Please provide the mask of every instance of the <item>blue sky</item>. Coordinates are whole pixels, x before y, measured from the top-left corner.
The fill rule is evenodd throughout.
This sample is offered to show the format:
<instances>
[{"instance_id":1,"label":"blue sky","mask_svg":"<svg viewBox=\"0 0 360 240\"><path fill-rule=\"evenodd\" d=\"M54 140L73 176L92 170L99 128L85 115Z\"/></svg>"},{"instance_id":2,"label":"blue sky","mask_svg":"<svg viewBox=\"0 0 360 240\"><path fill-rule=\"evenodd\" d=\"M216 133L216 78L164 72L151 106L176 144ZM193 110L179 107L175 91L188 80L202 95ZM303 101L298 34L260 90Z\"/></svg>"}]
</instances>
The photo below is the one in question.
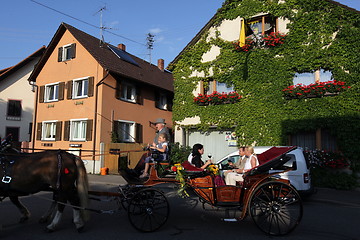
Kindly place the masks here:
<instances>
[{"instance_id":1,"label":"blue sky","mask_svg":"<svg viewBox=\"0 0 360 240\"><path fill-rule=\"evenodd\" d=\"M119 0L13 0L1 2L2 13L0 15L0 69L13 66L37 50L44 45L48 45L62 21L96 37L100 38L100 30L92 26L100 26L100 19L101 15L98 11L103 7L107 7L102 13L102 24L116 35L104 31L103 35L105 41L115 45L122 43L126 45L128 52L149 61L149 51L146 46L146 37L149 32L155 35L153 49L151 53L151 62L156 64L158 58L164 58L166 67L210 19L222 5L223 0L183 0L179 1L169 0L135 0L131 1ZM360 11L360 0L339 0L337 1Z\"/></svg>"}]
</instances>

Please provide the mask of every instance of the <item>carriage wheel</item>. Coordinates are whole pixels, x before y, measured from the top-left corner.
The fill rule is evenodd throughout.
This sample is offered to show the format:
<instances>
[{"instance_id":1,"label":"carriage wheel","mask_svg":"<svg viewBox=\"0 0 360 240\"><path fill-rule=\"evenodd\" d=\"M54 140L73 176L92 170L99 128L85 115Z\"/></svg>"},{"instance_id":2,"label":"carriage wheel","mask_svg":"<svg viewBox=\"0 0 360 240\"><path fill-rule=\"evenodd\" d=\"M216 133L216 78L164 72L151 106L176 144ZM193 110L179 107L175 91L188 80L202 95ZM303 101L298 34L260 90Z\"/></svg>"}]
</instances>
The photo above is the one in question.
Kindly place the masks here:
<instances>
[{"instance_id":1,"label":"carriage wheel","mask_svg":"<svg viewBox=\"0 0 360 240\"><path fill-rule=\"evenodd\" d=\"M251 217L258 227L264 232L270 235L284 235L292 231L299 223L302 217L303 211L302 201L296 189L282 182L274 181L266 182L258 186L252 194L250 199L249 210Z\"/></svg>"},{"instance_id":2,"label":"carriage wheel","mask_svg":"<svg viewBox=\"0 0 360 240\"><path fill-rule=\"evenodd\" d=\"M151 232L156 230L160 228L167 221L169 213L169 205L167 199L163 193L155 189L143 189L135 194L129 203L128 210L128 217L133 227L140 231L145 232Z\"/></svg>"}]
</instances>

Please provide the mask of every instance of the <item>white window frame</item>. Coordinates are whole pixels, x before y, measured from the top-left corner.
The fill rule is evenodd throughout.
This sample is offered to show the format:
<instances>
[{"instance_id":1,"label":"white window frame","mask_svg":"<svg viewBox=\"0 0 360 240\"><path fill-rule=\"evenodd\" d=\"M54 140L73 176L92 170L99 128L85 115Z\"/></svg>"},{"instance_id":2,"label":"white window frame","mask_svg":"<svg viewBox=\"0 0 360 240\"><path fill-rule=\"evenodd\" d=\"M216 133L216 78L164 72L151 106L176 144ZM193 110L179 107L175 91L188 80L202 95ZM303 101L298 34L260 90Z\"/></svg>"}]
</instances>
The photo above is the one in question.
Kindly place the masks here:
<instances>
[{"instance_id":1,"label":"white window frame","mask_svg":"<svg viewBox=\"0 0 360 240\"><path fill-rule=\"evenodd\" d=\"M131 84L127 82L123 82L121 88L121 95L120 99L123 100L136 103L136 89L135 85Z\"/></svg>"},{"instance_id":2,"label":"white window frame","mask_svg":"<svg viewBox=\"0 0 360 240\"><path fill-rule=\"evenodd\" d=\"M87 78L82 78L74 79L73 81L72 88L72 97L73 99L82 98L88 97L89 77L85 77ZM81 86L80 93L78 96L79 86ZM87 82L86 83L86 84L83 83Z\"/></svg>"},{"instance_id":3,"label":"white window frame","mask_svg":"<svg viewBox=\"0 0 360 240\"><path fill-rule=\"evenodd\" d=\"M70 141L86 141L87 119L71 119L70 122Z\"/></svg>"},{"instance_id":4,"label":"white window frame","mask_svg":"<svg viewBox=\"0 0 360 240\"><path fill-rule=\"evenodd\" d=\"M59 97L59 82L55 83L45 85L45 102L53 102L58 101ZM52 95L53 96L50 96L51 90L52 89L54 89ZM52 97L52 99L49 98Z\"/></svg>"},{"instance_id":5,"label":"white window frame","mask_svg":"<svg viewBox=\"0 0 360 240\"><path fill-rule=\"evenodd\" d=\"M55 141L56 137L56 125L58 121L56 120L52 121L43 121L42 124L42 140ZM48 128L50 132L49 136L47 136L47 132Z\"/></svg>"},{"instance_id":6,"label":"white window frame","mask_svg":"<svg viewBox=\"0 0 360 240\"><path fill-rule=\"evenodd\" d=\"M129 127L126 129L123 130L125 131L119 131L119 129L116 129L116 132L118 136L119 140L121 140L121 142L135 142L135 130L136 122L132 121L120 120L115 120L118 121L121 126L124 124L125 124Z\"/></svg>"},{"instance_id":7,"label":"white window frame","mask_svg":"<svg viewBox=\"0 0 360 240\"><path fill-rule=\"evenodd\" d=\"M72 44L69 44L62 46L62 54L61 58L63 58L60 60L65 61L71 60L71 54L69 54L70 52L68 50L72 51L70 49L72 48Z\"/></svg>"}]
</instances>

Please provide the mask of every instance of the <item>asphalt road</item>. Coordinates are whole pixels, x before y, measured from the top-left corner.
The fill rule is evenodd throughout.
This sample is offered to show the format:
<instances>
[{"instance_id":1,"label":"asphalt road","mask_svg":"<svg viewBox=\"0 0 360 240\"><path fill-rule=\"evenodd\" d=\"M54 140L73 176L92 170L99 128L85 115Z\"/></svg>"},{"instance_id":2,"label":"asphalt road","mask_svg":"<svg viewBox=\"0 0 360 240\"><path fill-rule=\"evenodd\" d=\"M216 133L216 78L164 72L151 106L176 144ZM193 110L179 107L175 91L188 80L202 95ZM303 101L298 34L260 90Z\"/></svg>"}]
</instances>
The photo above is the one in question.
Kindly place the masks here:
<instances>
[{"instance_id":1,"label":"asphalt road","mask_svg":"<svg viewBox=\"0 0 360 240\"><path fill-rule=\"evenodd\" d=\"M250 217L238 222L225 222L221 220L224 216L224 212L204 210L195 198L185 200L177 196L176 191L171 185L165 185L161 189L165 193L170 205L170 212L169 219L163 227L154 233L140 233L132 227L128 220L127 212L123 209L113 214L102 213L104 214L93 213L83 233L78 233L72 223L72 212L70 208L66 208L61 224L56 232L48 234L43 231L45 225L39 224L38 220L50 204L47 198L51 198L50 193L41 193L21 199L32 213L32 218L22 225L18 223L19 215L16 209L7 199L0 204L0 222L2 227L0 233L0 239L80 239L92 240L97 239L146 239L170 239L174 240L207 239L241 239L252 240L274 238L266 235L259 230ZM359 228L360 224L360 191L338 191L330 189L318 189L317 193L304 202L304 213L302 221L296 229L290 234L276 239L305 240L360 240ZM120 176L114 175L101 176L97 175L89 175L90 185L90 190L116 192L118 185L126 183ZM91 201L91 208L104 210L110 212L118 209L117 201Z\"/></svg>"}]
</instances>

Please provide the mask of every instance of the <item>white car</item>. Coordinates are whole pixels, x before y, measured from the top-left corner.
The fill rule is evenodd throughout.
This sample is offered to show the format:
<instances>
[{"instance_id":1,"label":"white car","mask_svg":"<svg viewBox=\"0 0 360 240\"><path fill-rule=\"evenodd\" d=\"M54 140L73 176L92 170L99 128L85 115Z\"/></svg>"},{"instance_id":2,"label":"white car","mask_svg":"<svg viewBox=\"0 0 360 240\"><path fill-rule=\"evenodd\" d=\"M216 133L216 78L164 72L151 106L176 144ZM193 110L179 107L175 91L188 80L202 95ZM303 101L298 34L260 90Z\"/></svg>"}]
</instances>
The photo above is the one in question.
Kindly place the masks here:
<instances>
[{"instance_id":1,"label":"white car","mask_svg":"<svg viewBox=\"0 0 360 240\"><path fill-rule=\"evenodd\" d=\"M285 154L288 157L291 159L283 165L280 169L273 169L269 170L269 173L281 172L288 168L293 168L293 170L277 174L282 178L289 180L292 185L303 195L307 194L312 193L313 189L311 182L310 170L310 166L303 153L303 148L297 147ZM234 163L238 161L240 157L239 154L239 150L229 154L215 163L219 166L221 174L229 168L228 162L230 161ZM274 146L263 146L261 147L254 147L255 154L259 155L264 153L270 149Z\"/></svg>"}]
</instances>

